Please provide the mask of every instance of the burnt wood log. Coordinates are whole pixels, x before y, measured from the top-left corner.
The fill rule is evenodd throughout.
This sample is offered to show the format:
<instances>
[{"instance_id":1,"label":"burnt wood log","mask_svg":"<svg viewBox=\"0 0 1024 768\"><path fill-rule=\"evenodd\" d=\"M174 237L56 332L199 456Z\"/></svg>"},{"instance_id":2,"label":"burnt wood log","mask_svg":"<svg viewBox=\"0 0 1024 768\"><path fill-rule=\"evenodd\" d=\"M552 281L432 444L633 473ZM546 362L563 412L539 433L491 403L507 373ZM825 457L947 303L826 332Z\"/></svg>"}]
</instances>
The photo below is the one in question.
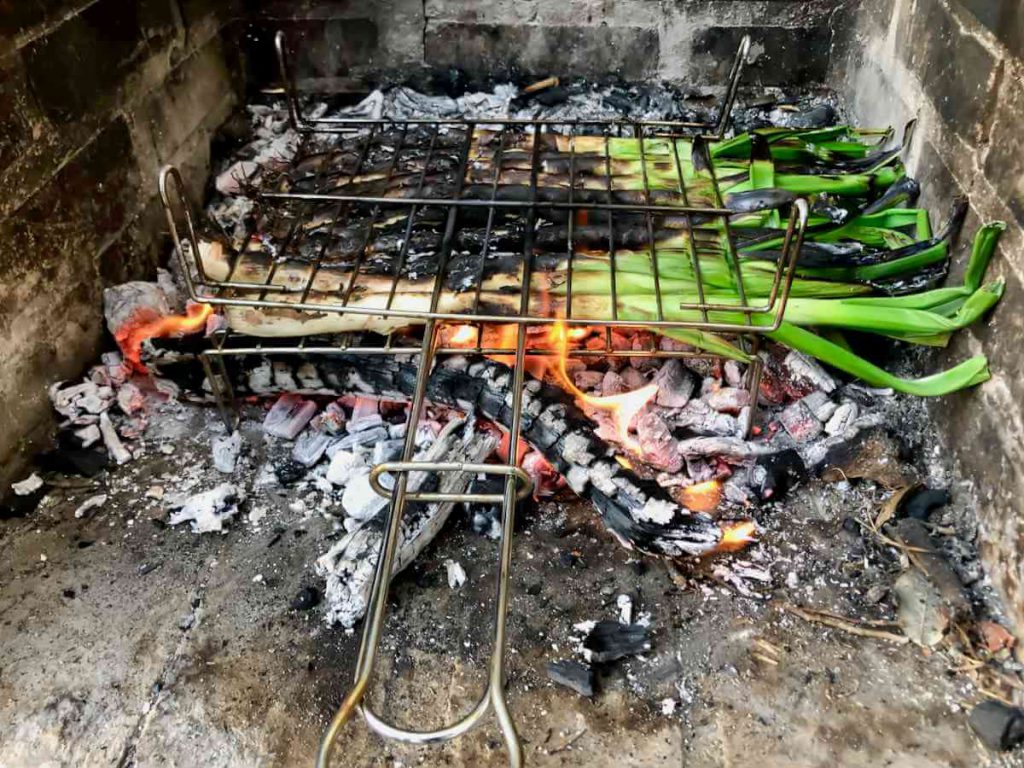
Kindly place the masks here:
<instances>
[{"instance_id":1,"label":"burnt wood log","mask_svg":"<svg viewBox=\"0 0 1024 768\"><path fill-rule=\"evenodd\" d=\"M334 544L316 563L316 569L325 579L326 616L328 623L351 627L365 614L387 524L387 515L382 513L365 521ZM453 502L427 503L408 500L405 507L399 534L392 575L404 570L425 548L442 529L454 506ZM491 433L475 432L462 420L449 423L432 446L416 457L426 461L479 463L495 450L498 441ZM411 473L408 482L408 490L453 493L463 492L473 478L469 473L449 472L437 475Z\"/></svg>"}]
</instances>

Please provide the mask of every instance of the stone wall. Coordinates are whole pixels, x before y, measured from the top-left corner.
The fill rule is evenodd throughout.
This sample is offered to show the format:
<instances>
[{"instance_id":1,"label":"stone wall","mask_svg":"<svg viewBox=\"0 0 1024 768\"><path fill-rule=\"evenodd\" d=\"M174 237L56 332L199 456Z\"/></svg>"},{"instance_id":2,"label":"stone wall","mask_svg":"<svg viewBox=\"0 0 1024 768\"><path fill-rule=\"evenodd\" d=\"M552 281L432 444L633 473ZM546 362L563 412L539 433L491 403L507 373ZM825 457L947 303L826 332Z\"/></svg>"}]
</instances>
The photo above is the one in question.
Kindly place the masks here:
<instances>
[{"instance_id":1,"label":"stone wall","mask_svg":"<svg viewBox=\"0 0 1024 768\"><path fill-rule=\"evenodd\" d=\"M971 211L960 246L960 261L979 222L1000 219L1009 224L991 272L1006 279L1006 295L990 321L960 335L935 364L947 364L984 351L989 356L993 379L975 390L934 402L934 410L965 478L973 483L981 526L982 552L1020 635L1024 635L1024 427L1021 405L1024 401L1024 225L1024 4L1017 0L865 0L845 10L841 16L849 20L833 60L832 82L840 89L859 124L896 125L916 115L919 121L909 163L910 172L921 180L925 194L922 201L938 220L944 216L954 195L969 195Z\"/></svg>"},{"instance_id":2,"label":"stone wall","mask_svg":"<svg viewBox=\"0 0 1024 768\"><path fill-rule=\"evenodd\" d=\"M19 470L26 457L45 441L52 424L46 389L53 380L77 376L96 355L102 339L102 289L112 283L153 274L161 248L155 242L165 228L156 199L156 173L162 162L175 162L202 185L208 174L210 136L237 102L238 79L231 49L222 42L222 28L237 12L231 4L209 0L13 0L0 3L0 294L0 490Z\"/></svg>"},{"instance_id":3,"label":"stone wall","mask_svg":"<svg viewBox=\"0 0 1024 768\"><path fill-rule=\"evenodd\" d=\"M285 28L296 54L300 85L328 84L357 90L390 75L405 79L414 73L455 72L452 82L482 84L500 79L519 81L553 75L566 77L616 74L632 79L659 77L702 85L723 83L741 36L749 32L756 40L746 82L769 84L807 84L825 80L832 34L828 21L841 0L704 0L699 2L640 0L382 0L378 3L263 0L253 0L246 49L250 54L249 73L257 84L273 78L272 61L264 54L275 29Z\"/></svg>"}]
</instances>

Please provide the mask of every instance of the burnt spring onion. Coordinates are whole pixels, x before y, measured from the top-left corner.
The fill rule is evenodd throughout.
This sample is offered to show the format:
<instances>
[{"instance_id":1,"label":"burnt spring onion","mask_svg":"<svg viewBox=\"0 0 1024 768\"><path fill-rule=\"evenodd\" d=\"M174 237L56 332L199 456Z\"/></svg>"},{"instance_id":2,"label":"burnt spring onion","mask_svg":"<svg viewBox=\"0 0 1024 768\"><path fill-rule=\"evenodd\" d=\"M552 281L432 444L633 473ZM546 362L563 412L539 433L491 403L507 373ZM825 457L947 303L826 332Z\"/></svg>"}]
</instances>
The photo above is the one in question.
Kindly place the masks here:
<instances>
[{"instance_id":1,"label":"burnt spring onion","mask_svg":"<svg viewBox=\"0 0 1024 768\"><path fill-rule=\"evenodd\" d=\"M1000 300L1003 281L982 282L1005 224L988 223L977 233L962 285L942 287L953 242L966 214L966 203L958 202L940 233L933 233L926 210L914 208L919 185L905 175L898 149L884 149L890 133L838 126L813 130L761 129L718 142L656 137L643 139L549 134L505 136L479 131L474 135L462 191L465 196L518 198L528 191L536 158L538 201L584 200L728 207L738 213L731 217L731 244L720 219L692 220L659 211L650 222L641 214L616 215L613 231L595 210L592 220L568 222L552 211L533 238L539 258L531 276L531 294L577 320L611 318L613 296L619 320L652 321L661 313L665 320L703 321L702 312L682 307L700 302L738 308L707 312L708 322L743 324L740 287L750 306L765 305L778 275L788 205L801 196L810 200L810 216L783 322L766 336L876 386L919 395L941 395L985 381L989 375L985 356L971 358L943 372L915 380L896 377L854 353L841 334L845 331L873 334L913 344L945 346L953 332L978 320ZM496 312L518 312L517 278L523 277L521 260L494 259L502 267L466 290L445 290L438 311L465 312L479 300ZM455 183L451 170L434 173L410 165L404 179L372 168L360 176L326 181L328 190L402 198L423 178L428 187ZM744 361L746 354L723 336L695 330L661 328L663 334L707 351ZM430 293L425 281L404 271L389 305L396 309L423 310ZM393 285L386 273L362 278L351 303L372 307L382 306ZM356 329L391 330L397 323L369 315L304 332ZM244 330L271 335L284 332L266 323ZM772 314L750 314L754 325L772 326ZM574 250L571 268L565 250L571 226ZM732 259L742 266L742 286L738 285ZM338 289L328 279L313 292ZM292 189L303 189L304 179L291 179Z\"/></svg>"}]
</instances>

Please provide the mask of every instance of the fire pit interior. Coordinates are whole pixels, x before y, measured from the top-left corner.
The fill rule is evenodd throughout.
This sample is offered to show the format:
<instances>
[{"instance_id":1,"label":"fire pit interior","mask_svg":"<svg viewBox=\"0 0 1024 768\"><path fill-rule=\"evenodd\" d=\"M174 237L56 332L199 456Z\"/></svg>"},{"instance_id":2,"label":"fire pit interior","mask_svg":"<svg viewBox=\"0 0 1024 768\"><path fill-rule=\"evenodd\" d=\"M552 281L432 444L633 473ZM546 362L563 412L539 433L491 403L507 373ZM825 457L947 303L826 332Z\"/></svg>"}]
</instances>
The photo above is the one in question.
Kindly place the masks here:
<instances>
[{"instance_id":1,"label":"fire pit interior","mask_svg":"<svg viewBox=\"0 0 1024 768\"><path fill-rule=\"evenodd\" d=\"M1018 365L1024 97L1020 3L938 2L613 4L389 2L374 5L102 1L4 9L4 306L3 471L0 765L43 765L723 765L757 761L769 765L1019 765L1024 726L1017 512L1020 426Z\"/></svg>"}]
</instances>

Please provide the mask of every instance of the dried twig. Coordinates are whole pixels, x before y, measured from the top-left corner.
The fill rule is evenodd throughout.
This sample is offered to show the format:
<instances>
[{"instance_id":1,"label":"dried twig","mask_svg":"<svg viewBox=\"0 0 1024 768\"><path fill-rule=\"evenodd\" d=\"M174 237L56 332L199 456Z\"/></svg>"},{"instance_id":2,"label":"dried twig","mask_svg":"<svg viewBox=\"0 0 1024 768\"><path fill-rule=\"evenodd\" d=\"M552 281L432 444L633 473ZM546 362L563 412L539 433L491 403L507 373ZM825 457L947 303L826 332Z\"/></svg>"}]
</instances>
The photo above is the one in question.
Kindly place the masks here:
<instances>
[{"instance_id":1,"label":"dried twig","mask_svg":"<svg viewBox=\"0 0 1024 768\"><path fill-rule=\"evenodd\" d=\"M549 755L557 754L568 749L587 732L587 728L583 728L571 737L563 744L555 748L548 751Z\"/></svg>"},{"instance_id":2,"label":"dried twig","mask_svg":"<svg viewBox=\"0 0 1024 768\"><path fill-rule=\"evenodd\" d=\"M930 553L934 550L915 547L895 540L876 530L869 524L861 520L855 518L855 522L887 545L908 553L915 552Z\"/></svg>"},{"instance_id":3,"label":"dried twig","mask_svg":"<svg viewBox=\"0 0 1024 768\"><path fill-rule=\"evenodd\" d=\"M907 644L911 639L903 635L873 628L862 623L857 623L847 618L783 603L780 608L809 622L822 624L855 635L888 641L900 644Z\"/></svg>"}]
</instances>

